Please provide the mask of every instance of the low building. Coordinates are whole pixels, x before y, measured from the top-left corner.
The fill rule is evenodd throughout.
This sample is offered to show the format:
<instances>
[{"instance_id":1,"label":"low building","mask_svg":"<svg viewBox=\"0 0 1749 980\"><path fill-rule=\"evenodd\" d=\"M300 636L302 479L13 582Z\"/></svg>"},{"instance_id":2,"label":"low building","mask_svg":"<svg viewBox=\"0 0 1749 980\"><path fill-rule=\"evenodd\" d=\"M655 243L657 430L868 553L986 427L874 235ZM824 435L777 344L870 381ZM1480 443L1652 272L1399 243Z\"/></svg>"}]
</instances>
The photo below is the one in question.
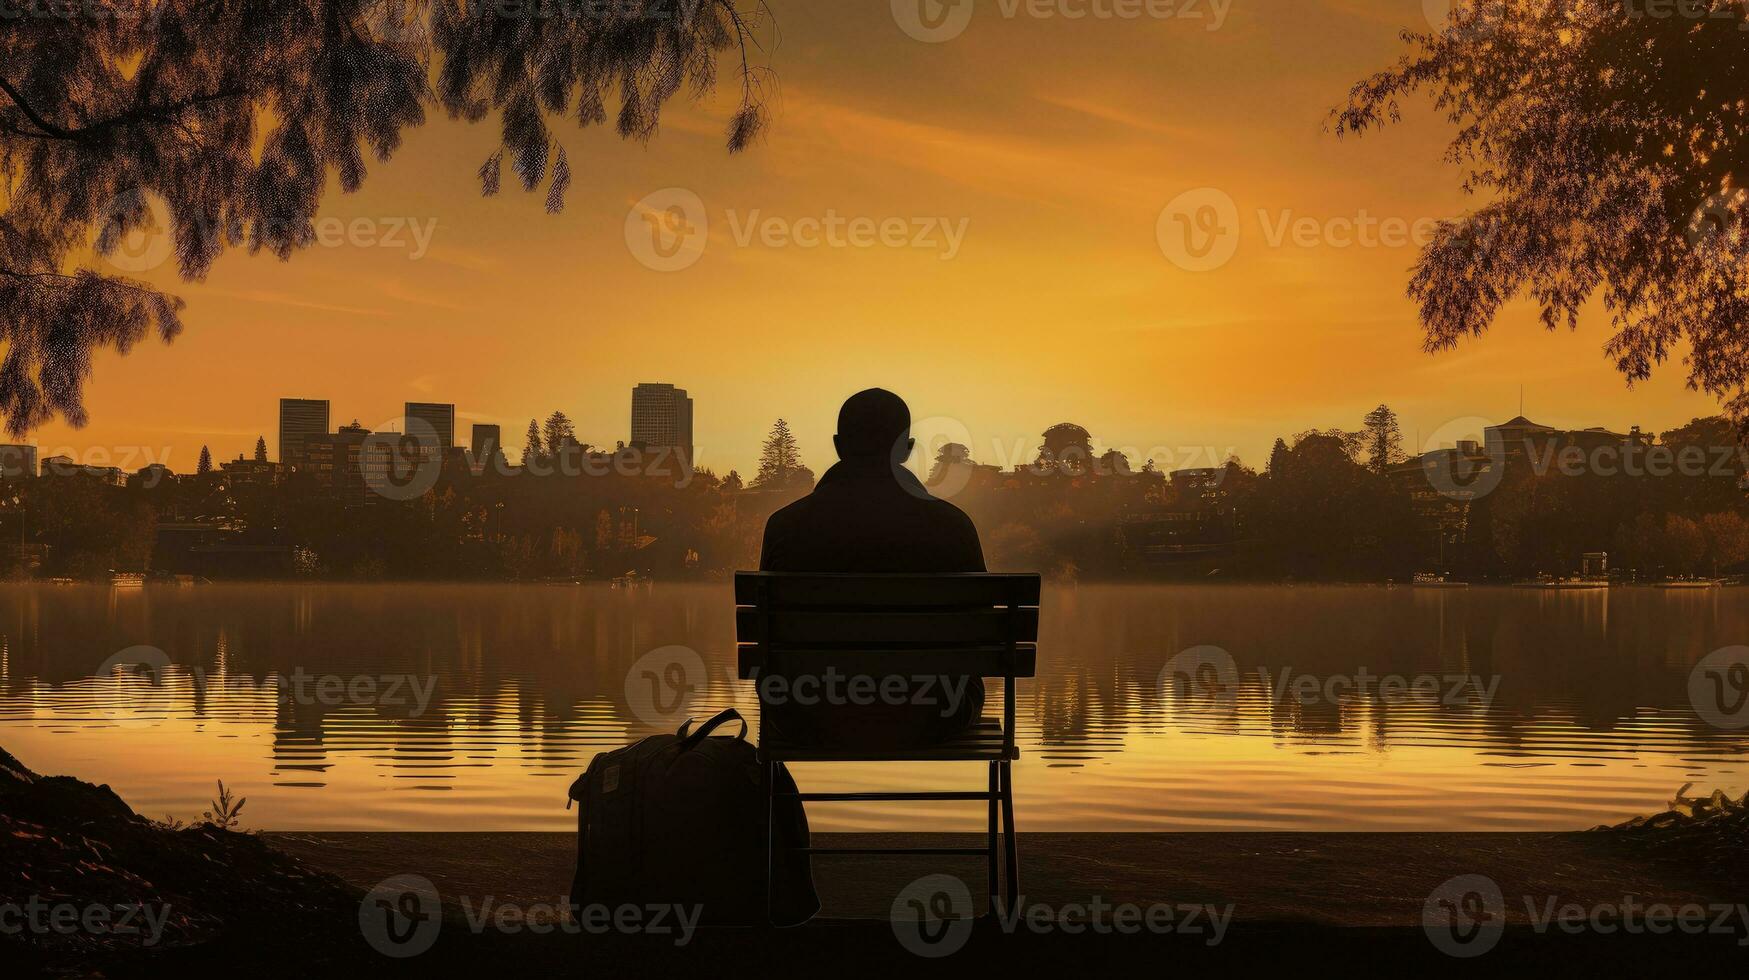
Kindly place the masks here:
<instances>
[{"instance_id":1,"label":"low building","mask_svg":"<svg viewBox=\"0 0 1749 980\"><path fill-rule=\"evenodd\" d=\"M248 459L239 454L238 459L222 463L220 469L225 482L231 489L248 486L255 487L271 487L279 482L281 470L280 464L265 460Z\"/></svg>"},{"instance_id":2,"label":"low building","mask_svg":"<svg viewBox=\"0 0 1749 980\"><path fill-rule=\"evenodd\" d=\"M41 465L41 475L46 478L74 478L95 480L108 485L121 487L126 485L126 478L120 467L83 465L64 454L43 458Z\"/></svg>"},{"instance_id":3,"label":"low building","mask_svg":"<svg viewBox=\"0 0 1749 980\"><path fill-rule=\"evenodd\" d=\"M6 480L35 478L38 473L37 447L23 444L0 444L0 479Z\"/></svg>"},{"instance_id":4,"label":"low building","mask_svg":"<svg viewBox=\"0 0 1749 980\"><path fill-rule=\"evenodd\" d=\"M151 463L127 477L127 485L132 489L150 489L173 485L176 481L176 476L168 467L161 463Z\"/></svg>"}]
</instances>

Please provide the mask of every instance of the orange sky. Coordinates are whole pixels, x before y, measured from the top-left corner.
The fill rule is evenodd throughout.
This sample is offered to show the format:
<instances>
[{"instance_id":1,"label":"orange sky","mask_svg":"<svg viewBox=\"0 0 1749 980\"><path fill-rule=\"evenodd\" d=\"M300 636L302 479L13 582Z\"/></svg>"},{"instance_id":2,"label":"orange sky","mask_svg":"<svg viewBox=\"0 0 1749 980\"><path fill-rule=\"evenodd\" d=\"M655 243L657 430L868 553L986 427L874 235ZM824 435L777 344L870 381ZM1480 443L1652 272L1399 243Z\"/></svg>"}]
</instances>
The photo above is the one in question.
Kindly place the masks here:
<instances>
[{"instance_id":1,"label":"orange sky","mask_svg":"<svg viewBox=\"0 0 1749 980\"><path fill-rule=\"evenodd\" d=\"M769 60L779 79L768 138L739 157L724 152L725 100L671 108L648 148L560 125L575 173L565 213L546 216L539 193L480 198L473 172L495 145L495 125L427 124L353 196L330 195L324 218L396 218L370 227L381 236L408 219L431 233L423 254L403 227L396 247L341 241L279 260L230 253L203 283L180 284L167 266L142 275L185 296L187 332L175 342L97 358L84 431L53 424L35 435L45 454L67 446L133 469L153 460L190 471L203 443L221 460L249 450L262 433L274 454L278 396L330 397L336 424L356 418L373 428L396 419L405 400L454 401L462 440L471 421L500 422L514 455L528 419L562 408L593 444L627 438L632 384L671 381L694 395L699 463L748 473L771 421L788 418L810 466L825 469L837 403L853 390L876 384L901 392L931 434L968 441L980 461L1012 464L1052 422L1077 421L1099 441L1173 469L1234 451L1260 467L1275 436L1313 427L1353 427L1380 401L1399 410L1406 441L1450 441L1519 410L1548 425L1671 428L1716 406L1684 388L1680 362L1630 392L1601 352L1609 323L1595 310L1575 336L1543 333L1528 306L1514 305L1486 339L1429 357L1403 291L1414 247L1271 239L1283 220L1430 219L1464 211L1458 172L1440 159L1450 128L1419 105L1406 124L1356 142L1323 132L1324 116L1357 78L1397 57L1399 28L1426 26L1421 0L1178 0L1179 18L1100 18L1125 0L1064 0L1049 7L1090 16L1034 18L1025 0L978 0L962 34L935 44L908 37L886 2L770 0L782 35ZM1239 238L1230 262L1191 272L1169 260L1156 231L1168 201L1208 186L1234 201ZM940 220L964 233L955 253L937 224L921 247L802 247L743 237L753 216L805 235L809 218ZM647 269L627 241L648 230L636 202L675 186L697 194L710 226L694 263L678 272Z\"/></svg>"}]
</instances>

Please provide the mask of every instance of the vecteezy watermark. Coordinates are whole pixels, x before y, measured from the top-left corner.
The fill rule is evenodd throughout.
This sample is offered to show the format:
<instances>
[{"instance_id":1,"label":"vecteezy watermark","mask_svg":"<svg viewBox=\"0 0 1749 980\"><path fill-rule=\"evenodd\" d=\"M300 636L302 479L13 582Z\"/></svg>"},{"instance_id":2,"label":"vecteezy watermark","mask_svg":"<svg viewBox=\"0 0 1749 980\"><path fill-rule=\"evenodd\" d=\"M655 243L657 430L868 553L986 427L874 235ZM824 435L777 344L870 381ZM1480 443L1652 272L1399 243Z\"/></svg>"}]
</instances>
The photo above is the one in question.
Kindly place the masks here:
<instances>
[{"instance_id":1,"label":"vecteezy watermark","mask_svg":"<svg viewBox=\"0 0 1749 980\"><path fill-rule=\"evenodd\" d=\"M1254 672L1257 688L1265 691L1272 704L1290 703L1339 705L1346 698L1365 697L1391 704L1414 698L1436 702L1448 706L1491 706L1502 678L1463 674L1416 674L1375 673L1362 665L1351 673L1311 674L1284 667L1274 671L1260 665ZM1187 648L1169 660L1157 678L1157 690L1181 715L1224 720L1234 714L1239 691L1246 683L1231 654L1218 646L1204 645Z\"/></svg>"},{"instance_id":2,"label":"vecteezy watermark","mask_svg":"<svg viewBox=\"0 0 1749 980\"><path fill-rule=\"evenodd\" d=\"M599 903L573 905L564 898L552 903L517 904L497 901L494 895L476 898L465 895L455 897L462 914L461 924L475 936L491 931L506 934L603 934L611 932L671 937L676 946L686 946L695 935L704 910L701 905L660 903L610 905ZM368 944L384 956L402 960L430 951L445 926L440 892L428 878L414 874L399 874L380 881L361 900L358 913L359 930Z\"/></svg>"},{"instance_id":3,"label":"vecteezy watermark","mask_svg":"<svg viewBox=\"0 0 1749 980\"><path fill-rule=\"evenodd\" d=\"M1717 0L1620 0L1622 9L1629 20L1722 20L1735 21L1739 31L1749 31L1749 11L1745 10L1745 0L1730 0L1724 3Z\"/></svg>"},{"instance_id":4,"label":"vecteezy watermark","mask_svg":"<svg viewBox=\"0 0 1749 980\"><path fill-rule=\"evenodd\" d=\"M1739 480L1749 468L1749 450L1735 441L1714 445L1672 445L1657 443L1637 429L1625 434L1600 430L1566 431L1525 424L1499 423L1473 416L1447 420L1424 439L1415 461L1431 489L1452 500L1477 500L1498 488L1510 464L1536 476L1659 478L1707 478Z\"/></svg>"},{"instance_id":5,"label":"vecteezy watermark","mask_svg":"<svg viewBox=\"0 0 1749 980\"><path fill-rule=\"evenodd\" d=\"M38 936L138 937L141 947L154 947L162 940L171 910L170 905L159 903L99 903L79 904L53 901L33 895L21 903L13 901L0 902L0 935L15 936L27 933Z\"/></svg>"},{"instance_id":6,"label":"vecteezy watermark","mask_svg":"<svg viewBox=\"0 0 1749 980\"><path fill-rule=\"evenodd\" d=\"M1172 657L1162 669L1157 679L1157 691L1183 713L1196 718L1225 719L1233 715L1241 682L1236 662L1226 650L1213 644L1189 647Z\"/></svg>"},{"instance_id":7,"label":"vecteezy watermark","mask_svg":"<svg viewBox=\"0 0 1749 980\"><path fill-rule=\"evenodd\" d=\"M423 715L430 706L438 679L433 675L391 674L372 675L368 674L346 675L309 673L299 666L289 675L274 675L262 686L276 689L278 703L306 706L317 705L328 707L369 706L409 708L412 716ZM227 675L226 684L232 683Z\"/></svg>"},{"instance_id":8,"label":"vecteezy watermark","mask_svg":"<svg viewBox=\"0 0 1749 980\"><path fill-rule=\"evenodd\" d=\"M369 491L388 500L401 501L418 499L433 488L442 474L445 459L451 450L430 422L423 418L408 416L405 421L407 431L401 433L394 428L401 420L390 420L363 436L359 449L358 462L364 484Z\"/></svg>"},{"instance_id":9,"label":"vecteezy watermark","mask_svg":"<svg viewBox=\"0 0 1749 980\"><path fill-rule=\"evenodd\" d=\"M951 955L963 948L973 930L973 907L969 890L964 881L953 875L933 874L912 881L897 894L890 908L889 917L896 939L910 952L926 958L939 958Z\"/></svg>"},{"instance_id":10,"label":"vecteezy watermark","mask_svg":"<svg viewBox=\"0 0 1749 980\"><path fill-rule=\"evenodd\" d=\"M993 10L1005 20L1026 19L1056 21L1195 21L1206 31L1216 31L1224 25L1234 0L890 0L893 20L906 35L927 43L942 43L958 37L970 26L976 8Z\"/></svg>"},{"instance_id":11,"label":"vecteezy watermark","mask_svg":"<svg viewBox=\"0 0 1749 980\"><path fill-rule=\"evenodd\" d=\"M183 668L197 694L204 697L227 693L249 698L270 697L279 705L338 707L374 706L404 709L409 717L425 715L433 701L438 679L435 675L393 674L349 674L313 673L298 665L289 674L271 673L257 681L250 675L238 673L213 674L196 664ZM172 670L172 660L164 650L150 645L135 645L116 652L97 667L94 677L164 687ZM131 716L117 722L134 728L158 723L150 716L143 720Z\"/></svg>"},{"instance_id":12,"label":"vecteezy watermark","mask_svg":"<svg viewBox=\"0 0 1749 980\"><path fill-rule=\"evenodd\" d=\"M1481 498L1492 492L1504 477L1505 459L1503 442L1499 439L1487 440L1486 434L1492 422L1479 417L1465 417L1448 421L1431 432L1423 442L1416 459L1429 486L1438 494L1452 500L1465 501Z\"/></svg>"},{"instance_id":13,"label":"vecteezy watermark","mask_svg":"<svg viewBox=\"0 0 1749 980\"><path fill-rule=\"evenodd\" d=\"M1624 895L1619 902L1584 903L1564 900L1560 894L1521 895L1524 920L1536 934L1670 934L1734 936L1738 946L1749 946L1749 903L1680 903L1646 902L1634 895ZM1468 958L1484 955L1498 945L1507 924L1508 902L1498 883L1483 874L1465 874L1445 880L1430 893L1423 908L1423 928L1432 945L1453 957Z\"/></svg>"},{"instance_id":14,"label":"vecteezy watermark","mask_svg":"<svg viewBox=\"0 0 1749 980\"><path fill-rule=\"evenodd\" d=\"M149 272L165 263L172 254L171 220L168 208L161 196L136 188L118 193L101 208L95 225L97 232L92 244L95 251L116 270L127 273Z\"/></svg>"},{"instance_id":15,"label":"vecteezy watermark","mask_svg":"<svg viewBox=\"0 0 1749 980\"><path fill-rule=\"evenodd\" d=\"M1091 441L1041 447L1037 436L975 435L964 421L944 415L914 420L909 434L915 445L907 457L900 446L898 456L926 486L929 496L952 497L966 489L980 470L1045 477L1060 475L1107 477L1133 477L1150 470L1156 473L1186 470L1206 470L1216 486L1225 475L1225 462L1236 457L1237 447L1210 445L1110 445Z\"/></svg>"},{"instance_id":16,"label":"vecteezy watermark","mask_svg":"<svg viewBox=\"0 0 1749 980\"><path fill-rule=\"evenodd\" d=\"M75 447L63 445L37 447L38 466L41 476L87 476L118 484L134 478L144 488L154 487L168 474L173 447L137 445Z\"/></svg>"},{"instance_id":17,"label":"vecteezy watermark","mask_svg":"<svg viewBox=\"0 0 1749 980\"><path fill-rule=\"evenodd\" d=\"M721 0L464 0L445 5L450 23L465 19L516 21L567 21L581 25L576 29L597 32L612 31L634 23L674 24L684 27L698 22L701 10L715 11ZM430 33L428 0L397 0L381 5L376 17L368 20L377 37L390 41L419 43ZM473 30L473 26L463 25L458 30Z\"/></svg>"},{"instance_id":18,"label":"vecteezy watermark","mask_svg":"<svg viewBox=\"0 0 1749 980\"><path fill-rule=\"evenodd\" d=\"M673 21L691 24L701 8L713 0L471 0L460 6L462 16L518 20L563 20L620 23L639 21Z\"/></svg>"},{"instance_id":19,"label":"vecteezy watermark","mask_svg":"<svg viewBox=\"0 0 1749 980\"><path fill-rule=\"evenodd\" d=\"M181 213L173 220L165 199L153 191L134 187L114 195L98 213L91 247L111 267L123 273L148 273L169 261L174 251L174 230L179 223L187 234L196 233L218 241L243 230L231 220ZM301 220L281 226L257 224L248 229L253 236L266 240L288 240L302 247L380 249L406 252L410 260L422 259L429 250L439 223L436 217L392 216L361 216L349 218L332 216Z\"/></svg>"},{"instance_id":20,"label":"vecteezy watermark","mask_svg":"<svg viewBox=\"0 0 1749 980\"><path fill-rule=\"evenodd\" d=\"M1535 14L1523 0L1422 0L1422 10L1427 24L1444 36L1458 41L1472 41L1484 39L1499 30L1510 16L1530 17ZM1548 6L1561 0L1546 0L1541 6Z\"/></svg>"},{"instance_id":21,"label":"vecteezy watermark","mask_svg":"<svg viewBox=\"0 0 1749 980\"><path fill-rule=\"evenodd\" d=\"M1500 675L1487 676L1468 674L1375 674L1362 665L1354 673L1324 675L1296 673L1290 668L1282 668L1272 676L1265 667L1257 668L1256 675L1269 691L1274 703L1298 702L1302 704L1323 703L1334 705L1349 697L1369 697L1388 704L1401 702L1414 697L1452 707L1475 705L1485 708L1491 706L1501 681Z\"/></svg>"},{"instance_id":22,"label":"vecteezy watermark","mask_svg":"<svg viewBox=\"0 0 1749 980\"><path fill-rule=\"evenodd\" d=\"M476 904L466 895L458 899L468 930L477 934L490 930L510 934L526 931L537 935L555 932L596 935L614 933L671 937L675 946L687 946L695 934L703 913L703 905L676 903L615 904L593 903L567 907L566 903L521 905L495 902L493 896L486 896Z\"/></svg>"},{"instance_id":23,"label":"vecteezy watermark","mask_svg":"<svg viewBox=\"0 0 1749 980\"><path fill-rule=\"evenodd\" d=\"M1738 645L1719 648L1698 662L1690 673L1688 691L1692 706L1702 719L1717 728L1735 730L1749 727L1749 646Z\"/></svg>"},{"instance_id":24,"label":"vecteezy watermark","mask_svg":"<svg viewBox=\"0 0 1749 980\"><path fill-rule=\"evenodd\" d=\"M624 682L626 703L636 718L653 727L667 728L684 719L707 683L708 675L704 661L692 648L681 645L666 645L652 650L639 657L628 670Z\"/></svg>"},{"instance_id":25,"label":"vecteezy watermark","mask_svg":"<svg viewBox=\"0 0 1749 980\"><path fill-rule=\"evenodd\" d=\"M1423 907L1423 929L1435 948L1455 957L1472 957L1484 954L1497 944L1505 927L1505 901L1499 886L1489 877L1471 874L1453 877L1443 882L1430 893Z\"/></svg>"},{"instance_id":26,"label":"vecteezy watermark","mask_svg":"<svg viewBox=\"0 0 1749 980\"><path fill-rule=\"evenodd\" d=\"M33 20L84 20L101 21L134 20L157 16L163 5L155 0L0 0L0 22L24 19Z\"/></svg>"},{"instance_id":27,"label":"vecteezy watermark","mask_svg":"<svg viewBox=\"0 0 1749 980\"><path fill-rule=\"evenodd\" d=\"M687 188L671 187L652 192L636 202L628 212L623 233L628 248L639 263L657 272L673 272L688 268L702 257L709 235L709 216L701 197Z\"/></svg>"},{"instance_id":28,"label":"vecteezy watermark","mask_svg":"<svg viewBox=\"0 0 1749 980\"><path fill-rule=\"evenodd\" d=\"M419 875L403 874L385 879L371 888L360 902L358 917L360 930L367 943L379 953L392 958L408 958L428 951L436 941L442 926L442 909L438 891L429 879Z\"/></svg>"},{"instance_id":29,"label":"vecteezy watermark","mask_svg":"<svg viewBox=\"0 0 1749 980\"><path fill-rule=\"evenodd\" d=\"M998 899L993 920L1009 936L1019 932L1112 935L1150 933L1200 937L1208 947L1222 943L1236 908L1233 904L1150 902L1112 902L1096 894L1084 902L1042 903L1020 896L1011 904ZM897 894L888 914L896 938L905 949L924 958L943 958L963 949L973 930L973 907L969 889L963 880L949 874L933 874L912 881Z\"/></svg>"},{"instance_id":30,"label":"vecteezy watermark","mask_svg":"<svg viewBox=\"0 0 1749 980\"><path fill-rule=\"evenodd\" d=\"M1173 198L1160 212L1156 225L1156 240L1169 261L1188 272L1210 271L1225 265L1236 252L1240 234L1238 209L1232 198L1223 191L1211 186L1186 191Z\"/></svg>"},{"instance_id":31,"label":"vecteezy watermark","mask_svg":"<svg viewBox=\"0 0 1749 980\"><path fill-rule=\"evenodd\" d=\"M693 481L702 452L695 446L690 457L676 447L632 445L600 450L581 444L564 446L557 454L542 452L526 455L518 466L512 466L504 455L496 454L489 460L476 459L470 450L464 450L470 470L481 473L489 471L499 476L568 477L596 477L617 476L670 479L675 489L683 489Z\"/></svg>"},{"instance_id":32,"label":"vecteezy watermark","mask_svg":"<svg viewBox=\"0 0 1749 980\"><path fill-rule=\"evenodd\" d=\"M724 212L731 244L736 248L863 249L875 248L908 249L933 252L942 260L955 259L963 245L970 218L937 216L891 216L845 215L830 207L821 215L787 216L771 215L757 208L744 211L730 208ZM633 204L624 223L627 248L639 263L659 273L688 269L702 257L710 241L711 216L702 199L689 189L673 187L653 192Z\"/></svg>"},{"instance_id":33,"label":"vecteezy watermark","mask_svg":"<svg viewBox=\"0 0 1749 980\"><path fill-rule=\"evenodd\" d=\"M1258 208L1255 213L1257 229L1264 246L1273 249L1285 248L1386 249L1424 246L1431 242L1444 219L1426 216L1413 218L1374 214L1363 208L1352 215L1301 215L1291 208ZM1156 239L1163 254L1176 266L1192 273L1220 269L1235 256L1242 238L1244 221L1233 198L1220 188L1204 187L1181 192L1163 207L1156 220Z\"/></svg>"},{"instance_id":34,"label":"vecteezy watermark","mask_svg":"<svg viewBox=\"0 0 1749 980\"><path fill-rule=\"evenodd\" d=\"M1749 195L1740 187L1710 195L1695 209L1684 231L1688 243L1697 253L1719 255L1731 260L1741 258L1746 247L1743 214ZM1743 26L1749 29L1749 16L1743 16Z\"/></svg>"},{"instance_id":35,"label":"vecteezy watermark","mask_svg":"<svg viewBox=\"0 0 1749 980\"><path fill-rule=\"evenodd\" d=\"M970 678L962 675L880 675L840 672L836 667L828 666L822 672L792 675L765 674L756 679L761 704L811 706L862 706L875 705L936 707L944 717L952 717L964 702Z\"/></svg>"}]
</instances>

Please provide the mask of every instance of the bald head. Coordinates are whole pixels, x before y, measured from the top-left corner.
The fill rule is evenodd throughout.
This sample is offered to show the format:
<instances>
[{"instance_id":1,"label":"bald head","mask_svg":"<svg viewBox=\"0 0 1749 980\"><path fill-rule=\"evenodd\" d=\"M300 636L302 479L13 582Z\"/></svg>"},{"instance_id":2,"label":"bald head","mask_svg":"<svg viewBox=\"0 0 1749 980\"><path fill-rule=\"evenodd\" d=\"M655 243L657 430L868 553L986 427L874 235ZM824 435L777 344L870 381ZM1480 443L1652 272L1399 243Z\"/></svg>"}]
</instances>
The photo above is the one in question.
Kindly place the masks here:
<instances>
[{"instance_id":1,"label":"bald head","mask_svg":"<svg viewBox=\"0 0 1749 980\"><path fill-rule=\"evenodd\" d=\"M898 395L884 389L872 388L858 392L847 399L840 410L834 443L840 458L875 458L902 461L910 456L912 444L909 434L911 420L908 406Z\"/></svg>"}]
</instances>

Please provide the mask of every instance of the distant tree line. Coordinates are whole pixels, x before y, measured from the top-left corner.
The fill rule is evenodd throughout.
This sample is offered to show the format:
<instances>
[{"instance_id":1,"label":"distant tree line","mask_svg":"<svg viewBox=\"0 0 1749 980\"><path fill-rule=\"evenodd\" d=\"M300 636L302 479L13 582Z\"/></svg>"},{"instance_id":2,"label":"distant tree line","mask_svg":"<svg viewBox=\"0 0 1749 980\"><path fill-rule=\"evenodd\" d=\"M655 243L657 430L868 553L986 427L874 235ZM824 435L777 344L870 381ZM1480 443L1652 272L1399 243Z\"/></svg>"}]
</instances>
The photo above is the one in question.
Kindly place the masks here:
<instances>
[{"instance_id":1,"label":"distant tree line","mask_svg":"<svg viewBox=\"0 0 1749 980\"><path fill-rule=\"evenodd\" d=\"M1040 570L1057 579L1185 576L1304 581L1400 581L1430 569L1481 582L1573 574L1585 553L1607 551L1612 569L1635 578L1730 574L1749 560L1749 516L1735 426L1721 418L1698 419L1656 439L1665 454L1691 453L1706 465L1663 474L1632 470L1573 470L1534 459L1505 463L1498 479L1473 495L1440 493L1403 450L1396 414L1381 404L1354 430L1310 430L1277 440L1261 472L1232 457L1216 468L1164 474L1149 459L1137 470L1117 451L1097 452L1085 430L1069 424L1053 427L1033 462L1008 470L978 464L963 444L939 447L925 482L974 517L993 569ZM786 422L779 419L766 439L753 480L701 470L685 475L555 465L580 453L618 460L628 449L594 450L578 441L568 417L556 412L530 425L521 468L448 464L428 491L410 500L333 493L302 472L277 482L244 479L204 462L196 474L115 485L80 477L45 477L0 483L0 555L10 573L97 579L114 571L179 572L167 539L206 528L223 544L285 554L285 565L259 574L329 579L541 580L638 575L705 579L756 565L764 522L772 511L811 489L814 479ZM1143 561L1136 528L1168 528L1163 540L1199 557L1177 565Z\"/></svg>"}]
</instances>

